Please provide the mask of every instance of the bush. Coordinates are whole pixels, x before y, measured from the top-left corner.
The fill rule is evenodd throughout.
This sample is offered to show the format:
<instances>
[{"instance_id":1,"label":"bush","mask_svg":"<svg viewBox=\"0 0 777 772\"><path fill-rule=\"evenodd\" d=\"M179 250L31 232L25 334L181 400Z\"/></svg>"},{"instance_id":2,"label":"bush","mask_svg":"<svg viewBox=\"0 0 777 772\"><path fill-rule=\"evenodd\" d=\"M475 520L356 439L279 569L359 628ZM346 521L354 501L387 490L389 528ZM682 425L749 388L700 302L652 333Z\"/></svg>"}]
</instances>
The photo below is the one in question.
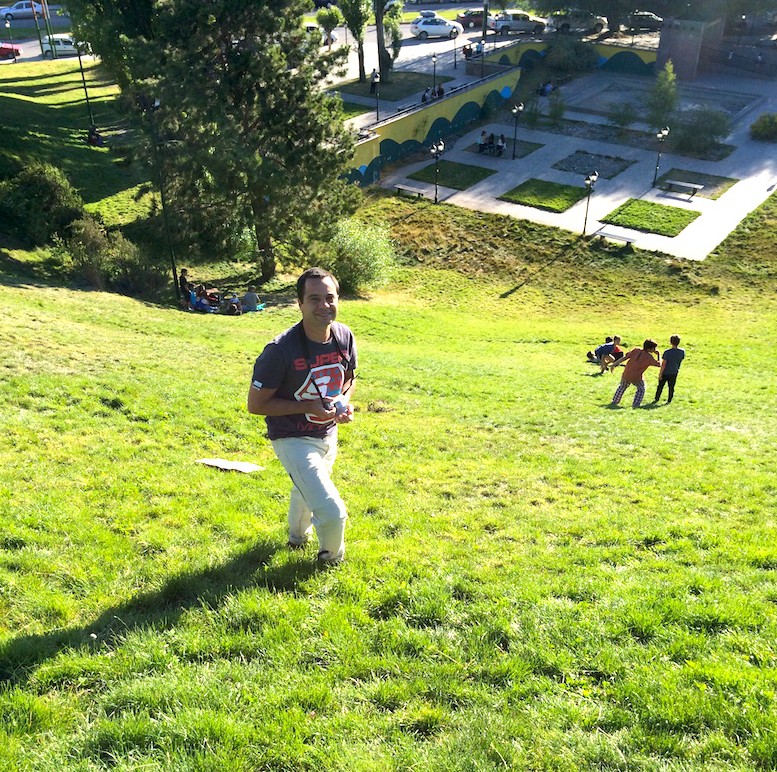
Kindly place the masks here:
<instances>
[{"instance_id":1,"label":"bush","mask_svg":"<svg viewBox=\"0 0 777 772\"><path fill-rule=\"evenodd\" d=\"M565 104L560 91L554 89L548 97L548 118L552 125L556 125L560 123L564 115L565 109Z\"/></svg>"},{"instance_id":2,"label":"bush","mask_svg":"<svg viewBox=\"0 0 777 772\"><path fill-rule=\"evenodd\" d=\"M777 141L777 114L771 113L764 113L757 118L755 122L751 125L750 130L751 137L756 140L772 142Z\"/></svg>"},{"instance_id":3,"label":"bush","mask_svg":"<svg viewBox=\"0 0 777 772\"><path fill-rule=\"evenodd\" d=\"M633 103L628 101L622 104L612 104L608 117L608 123L613 126L619 129L620 133L625 133L629 126L636 122L638 115L637 109Z\"/></svg>"},{"instance_id":4,"label":"bush","mask_svg":"<svg viewBox=\"0 0 777 772\"><path fill-rule=\"evenodd\" d=\"M331 244L334 253L324 266L335 274L343 291L353 293L363 288L380 286L388 280L394 267L396 258L394 247L384 227L372 225L348 217L338 223Z\"/></svg>"},{"instance_id":5,"label":"bush","mask_svg":"<svg viewBox=\"0 0 777 772\"><path fill-rule=\"evenodd\" d=\"M527 99L523 116L524 123L530 128L536 128L540 121L542 113L542 106L536 96L532 96Z\"/></svg>"},{"instance_id":6,"label":"bush","mask_svg":"<svg viewBox=\"0 0 777 772\"><path fill-rule=\"evenodd\" d=\"M599 63L599 56L594 46L589 43L564 37L560 37L555 40L548 49L545 58L546 65L555 70L566 73L592 71Z\"/></svg>"},{"instance_id":7,"label":"bush","mask_svg":"<svg viewBox=\"0 0 777 772\"><path fill-rule=\"evenodd\" d=\"M673 131L674 148L680 152L702 155L715 148L730 132L730 119L726 113L709 107L702 107L685 113L680 123Z\"/></svg>"},{"instance_id":8,"label":"bush","mask_svg":"<svg viewBox=\"0 0 777 772\"><path fill-rule=\"evenodd\" d=\"M6 232L33 246L41 246L49 242L55 234L64 235L69 225L84 214L82 199L60 170L48 164L34 163L10 179L0 183L0 225Z\"/></svg>"},{"instance_id":9,"label":"bush","mask_svg":"<svg viewBox=\"0 0 777 772\"><path fill-rule=\"evenodd\" d=\"M128 294L138 294L156 287L163 281L162 269L143 260L137 248L119 233L108 231L91 216L87 215L71 223L66 238L58 240L59 251L64 254L65 263L74 274L88 282L92 287L102 290L108 289Z\"/></svg>"}]
</instances>

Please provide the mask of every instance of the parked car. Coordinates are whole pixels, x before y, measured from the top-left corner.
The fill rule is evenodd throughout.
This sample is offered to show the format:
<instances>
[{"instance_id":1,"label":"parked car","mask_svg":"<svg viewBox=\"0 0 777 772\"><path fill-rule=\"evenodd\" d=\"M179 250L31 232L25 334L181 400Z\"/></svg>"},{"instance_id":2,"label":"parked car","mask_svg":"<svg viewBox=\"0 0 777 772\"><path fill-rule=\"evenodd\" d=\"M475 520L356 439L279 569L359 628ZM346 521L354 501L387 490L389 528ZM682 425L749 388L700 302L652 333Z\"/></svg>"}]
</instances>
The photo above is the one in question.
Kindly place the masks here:
<instances>
[{"instance_id":1,"label":"parked car","mask_svg":"<svg viewBox=\"0 0 777 772\"><path fill-rule=\"evenodd\" d=\"M465 29L482 29L483 25L484 9L480 8L481 9L470 9L460 13L457 15L456 20Z\"/></svg>"},{"instance_id":2,"label":"parked car","mask_svg":"<svg viewBox=\"0 0 777 772\"><path fill-rule=\"evenodd\" d=\"M511 32L528 32L538 35L542 34L545 30L546 24L545 20L535 16L531 15L524 11L511 9L500 13L488 19L488 27L499 34L505 35Z\"/></svg>"},{"instance_id":3,"label":"parked car","mask_svg":"<svg viewBox=\"0 0 777 772\"><path fill-rule=\"evenodd\" d=\"M607 18L590 12L577 9L568 9L554 12L548 19L548 27L562 33L577 32L593 32L597 34L601 32L609 24Z\"/></svg>"},{"instance_id":4,"label":"parked car","mask_svg":"<svg viewBox=\"0 0 777 772\"><path fill-rule=\"evenodd\" d=\"M33 18L33 6L35 14L42 14L43 10L41 5L31 0L22 0L9 7L0 8L0 18L10 21L16 19Z\"/></svg>"},{"instance_id":5,"label":"parked car","mask_svg":"<svg viewBox=\"0 0 777 772\"><path fill-rule=\"evenodd\" d=\"M4 60L8 59L17 58L21 55L20 49L11 46L7 44L0 44L0 60Z\"/></svg>"},{"instance_id":6,"label":"parked car","mask_svg":"<svg viewBox=\"0 0 777 772\"><path fill-rule=\"evenodd\" d=\"M649 31L656 31L660 30L663 24L663 19L652 12L635 10L629 16L628 29L634 31L646 30Z\"/></svg>"},{"instance_id":7,"label":"parked car","mask_svg":"<svg viewBox=\"0 0 777 772\"><path fill-rule=\"evenodd\" d=\"M420 17L412 22L410 28L411 34L420 39L426 39L432 37L447 37L454 38L463 32L463 26L457 22L444 19L440 17Z\"/></svg>"},{"instance_id":8,"label":"parked car","mask_svg":"<svg viewBox=\"0 0 777 772\"><path fill-rule=\"evenodd\" d=\"M305 27L306 31L311 35L320 37L320 45L326 45L330 46L335 44L338 39L338 35L334 30L327 36L325 30L316 24L308 23Z\"/></svg>"},{"instance_id":9,"label":"parked car","mask_svg":"<svg viewBox=\"0 0 777 772\"><path fill-rule=\"evenodd\" d=\"M69 56L77 56L79 52L78 47L72 37L66 34L56 34L49 37L45 37L42 42L43 52L43 56L48 59L54 58L54 53L56 53L57 58Z\"/></svg>"}]
</instances>

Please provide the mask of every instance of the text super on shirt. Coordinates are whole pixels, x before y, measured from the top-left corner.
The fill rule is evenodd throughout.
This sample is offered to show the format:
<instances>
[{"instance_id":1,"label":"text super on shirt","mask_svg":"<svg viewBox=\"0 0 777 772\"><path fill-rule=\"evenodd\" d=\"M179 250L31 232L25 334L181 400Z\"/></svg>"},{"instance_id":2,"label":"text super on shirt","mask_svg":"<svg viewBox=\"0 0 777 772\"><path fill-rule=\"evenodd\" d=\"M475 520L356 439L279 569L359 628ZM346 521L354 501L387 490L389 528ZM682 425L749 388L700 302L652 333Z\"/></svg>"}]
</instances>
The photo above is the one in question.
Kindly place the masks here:
<instances>
[{"instance_id":1,"label":"text super on shirt","mask_svg":"<svg viewBox=\"0 0 777 772\"><path fill-rule=\"evenodd\" d=\"M252 384L254 388L276 389L275 397L298 401L335 398L348 388L357 365L357 354L354 336L348 327L337 322L332 322L330 340L326 343L320 343L306 338L308 352L303 341L304 333L301 322L282 333L266 346L254 365ZM323 437L334 431L336 425L333 420L323 421L308 414L297 414L281 416L265 416L270 440L286 437L308 436Z\"/></svg>"}]
</instances>

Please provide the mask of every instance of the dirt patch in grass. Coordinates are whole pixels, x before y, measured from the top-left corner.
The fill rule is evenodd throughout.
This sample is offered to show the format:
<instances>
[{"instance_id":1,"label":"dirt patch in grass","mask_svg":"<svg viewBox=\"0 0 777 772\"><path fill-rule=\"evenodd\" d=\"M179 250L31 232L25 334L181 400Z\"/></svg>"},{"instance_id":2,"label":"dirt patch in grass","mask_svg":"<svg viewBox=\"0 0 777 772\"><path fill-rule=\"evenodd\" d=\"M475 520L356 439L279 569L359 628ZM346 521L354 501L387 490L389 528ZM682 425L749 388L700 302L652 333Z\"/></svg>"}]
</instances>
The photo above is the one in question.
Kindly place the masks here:
<instances>
[{"instance_id":1,"label":"dirt patch in grass","mask_svg":"<svg viewBox=\"0 0 777 772\"><path fill-rule=\"evenodd\" d=\"M578 151L554 164L553 168L563 171L570 172L584 176L596 170L601 178L612 179L633 164L635 161L607 155L589 153L584 151Z\"/></svg>"}]
</instances>

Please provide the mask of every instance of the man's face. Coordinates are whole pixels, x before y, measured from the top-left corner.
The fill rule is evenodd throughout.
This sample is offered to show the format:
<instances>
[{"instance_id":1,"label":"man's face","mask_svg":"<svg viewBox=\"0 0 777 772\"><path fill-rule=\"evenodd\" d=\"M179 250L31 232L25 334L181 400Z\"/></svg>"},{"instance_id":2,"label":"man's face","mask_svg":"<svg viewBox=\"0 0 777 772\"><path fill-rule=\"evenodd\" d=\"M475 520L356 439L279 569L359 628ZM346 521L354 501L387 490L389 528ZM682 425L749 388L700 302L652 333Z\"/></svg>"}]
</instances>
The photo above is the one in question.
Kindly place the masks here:
<instances>
[{"instance_id":1,"label":"man's face","mask_svg":"<svg viewBox=\"0 0 777 772\"><path fill-rule=\"evenodd\" d=\"M309 327L321 329L325 328L336 319L339 299L335 285L331 278L327 277L322 279L308 278L305 283L304 300L298 301L304 324Z\"/></svg>"}]
</instances>

